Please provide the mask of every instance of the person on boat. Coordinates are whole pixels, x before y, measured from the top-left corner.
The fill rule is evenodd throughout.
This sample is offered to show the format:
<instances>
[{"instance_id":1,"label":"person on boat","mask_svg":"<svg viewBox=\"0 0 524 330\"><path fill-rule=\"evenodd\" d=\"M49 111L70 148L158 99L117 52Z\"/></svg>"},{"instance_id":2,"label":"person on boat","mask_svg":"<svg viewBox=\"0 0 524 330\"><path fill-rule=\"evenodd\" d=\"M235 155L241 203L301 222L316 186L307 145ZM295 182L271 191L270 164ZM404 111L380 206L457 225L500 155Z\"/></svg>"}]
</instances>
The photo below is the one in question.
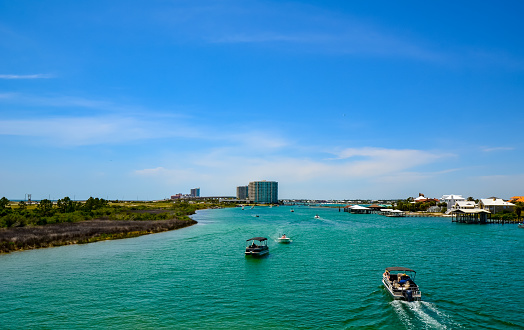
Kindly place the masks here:
<instances>
[{"instance_id":1,"label":"person on boat","mask_svg":"<svg viewBox=\"0 0 524 330\"><path fill-rule=\"evenodd\" d=\"M385 275L389 281L390 278L390 274L388 270L387 269L384 273L384 277Z\"/></svg>"},{"instance_id":2,"label":"person on boat","mask_svg":"<svg viewBox=\"0 0 524 330\"><path fill-rule=\"evenodd\" d=\"M283 233L282 238L286 238L286 235L284 234Z\"/></svg>"}]
</instances>

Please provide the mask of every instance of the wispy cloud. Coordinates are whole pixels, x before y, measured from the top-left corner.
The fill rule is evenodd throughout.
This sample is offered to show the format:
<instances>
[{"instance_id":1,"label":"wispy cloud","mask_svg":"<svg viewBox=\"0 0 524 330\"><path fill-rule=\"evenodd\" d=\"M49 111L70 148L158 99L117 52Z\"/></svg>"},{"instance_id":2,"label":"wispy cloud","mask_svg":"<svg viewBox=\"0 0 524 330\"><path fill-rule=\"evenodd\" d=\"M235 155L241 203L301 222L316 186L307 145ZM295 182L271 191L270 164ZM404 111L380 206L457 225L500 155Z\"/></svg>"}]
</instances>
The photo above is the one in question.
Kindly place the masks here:
<instances>
[{"instance_id":1,"label":"wispy cloud","mask_svg":"<svg viewBox=\"0 0 524 330\"><path fill-rule=\"evenodd\" d=\"M161 122L148 120L144 118L123 117L115 116L103 116L99 117L90 117L54 118L19 120L0 120L0 135L8 135L32 137L38 137L48 142L52 142L59 146L75 146L105 144L115 144L133 141L159 138L174 137L181 137L188 138L195 137L197 133L190 128L183 125L176 125L172 123L168 125Z\"/></svg>"},{"instance_id":2,"label":"wispy cloud","mask_svg":"<svg viewBox=\"0 0 524 330\"><path fill-rule=\"evenodd\" d=\"M223 3L211 2L206 6L201 4L193 6L174 6L169 10L157 14L158 19L179 38L187 37L215 44L250 44L289 50L325 53L406 57L425 60L440 60L444 55L430 48L429 43L413 36L407 36L391 32L388 28L366 22L356 17L327 10L314 6L296 3L289 3L249 1L250 2L235 1ZM185 36L179 31L187 31Z\"/></svg>"},{"instance_id":3,"label":"wispy cloud","mask_svg":"<svg viewBox=\"0 0 524 330\"><path fill-rule=\"evenodd\" d=\"M403 29L397 25L392 27L375 20L365 19L346 13L337 12L317 6L291 2L229 1L220 2L202 1L195 5L189 5L185 2L170 7L154 16L177 38L199 40L214 44L250 44L268 48L307 52L352 55L358 56L367 55L381 57L406 58L429 62L442 63L453 66L503 66L511 69L522 70L524 66L522 57L498 49L480 49L474 46L445 44L441 41L427 37L409 28L409 24Z\"/></svg>"},{"instance_id":4,"label":"wispy cloud","mask_svg":"<svg viewBox=\"0 0 524 330\"><path fill-rule=\"evenodd\" d=\"M481 149L483 150L481 151L485 152L489 152L504 151L510 151L515 149L512 147L485 147Z\"/></svg>"},{"instance_id":5,"label":"wispy cloud","mask_svg":"<svg viewBox=\"0 0 524 330\"><path fill-rule=\"evenodd\" d=\"M36 74L26 75L6 74L0 74L0 79L46 79L53 78L56 76L49 74Z\"/></svg>"},{"instance_id":6,"label":"wispy cloud","mask_svg":"<svg viewBox=\"0 0 524 330\"><path fill-rule=\"evenodd\" d=\"M413 182L440 175L442 172L435 172L413 171L423 165L433 163L447 155L419 150L403 150L372 148L346 150L346 154L370 156L368 160L355 160L348 157L337 159L312 159L312 155L291 157L286 156L258 157L251 155L243 155L237 151L227 150L187 155L180 155L175 159L184 159L184 161L178 161L168 162L156 167L136 170L134 174L138 176L144 176L173 184L189 183L199 179L206 178L208 185L218 187L222 184L227 185L227 181L240 183L257 179L271 179L280 180L289 184L303 184L309 182L318 182L329 185L339 185L354 180L379 180L385 177L400 177ZM219 177L212 173L223 173Z\"/></svg>"}]
</instances>

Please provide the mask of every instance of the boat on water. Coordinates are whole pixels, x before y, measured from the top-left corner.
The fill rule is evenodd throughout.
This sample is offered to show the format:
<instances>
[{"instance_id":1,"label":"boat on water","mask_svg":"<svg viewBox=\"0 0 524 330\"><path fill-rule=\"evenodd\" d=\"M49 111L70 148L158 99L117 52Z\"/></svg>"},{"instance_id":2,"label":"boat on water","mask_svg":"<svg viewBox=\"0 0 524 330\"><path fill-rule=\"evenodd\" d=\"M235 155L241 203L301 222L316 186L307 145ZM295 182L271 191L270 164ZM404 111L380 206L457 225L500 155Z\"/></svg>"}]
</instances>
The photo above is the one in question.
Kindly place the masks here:
<instances>
[{"instance_id":1,"label":"boat on water","mask_svg":"<svg viewBox=\"0 0 524 330\"><path fill-rule=\"evenodd\" d=\"M520 228L524 228L524 221L523 223L519 223L518 226Z\"/></svg>"},{"instance_id":2,"label":"boat on water","mask_svg":"<svg viewBox=\"0 0 524 330\"><path fill-rule=\"evenodd\" d=\"M245 254L246 256L248 255L256 257L257 256L261 256L269 253L269 250L267 244L267 238L263 237L256 237L248 239L247 238L246 242L252 242L246 246Z\"/></svg>"},{"instance_id":3,"label":"boat on water","mask_svg":"<svg viewBox=\"0 0 524 330\"><path fill-rule=\"evenodd\" d=\"M314 218L319 219L321 217L317 215L316 214Z\"/></svg>"},{"instance_id":4,"label":"boat on water","mask_svg":"<svg viewBox=\"0 0 524 330\"><path fill-rule=\"evenodd\" d=\"M382 281L386 289L394 299L409 301L421 301L421 293L418 286L416 285L414 281L416 273L414 270L404 267L387 267L384 272Z\"/></svg>"},{"instance_id":5,"label":"boat on water","mask_svg":"<svg viewBox=\"0 0 524 330\"><path fill-rule=\"evenodd\" d=\"M294 212L294 208L293 210L292 208L290 212Z\"/></svg>"},{"instance_id":6,"label":"boat on water","mask_svg":"<svg viewBox=\"0 0 524 330\"><path fill-rule=\"evenodd\" d=\"M282 243L287 244L291 242L291 239L284 234L282 236L277 239L279 243Z\"/></svg>"},{"instance_id":7,"label":"boat on water","mask_svg":"<svg viewBox=\"0 0 524 330\"><path fill-rule=\"evenodd\" d=\"M398 210L386 209L389 211L385 212L383 213L385 213L387 217L405 217L406 215L406 213L400 210Z\"/></svg>"}]
</instances>

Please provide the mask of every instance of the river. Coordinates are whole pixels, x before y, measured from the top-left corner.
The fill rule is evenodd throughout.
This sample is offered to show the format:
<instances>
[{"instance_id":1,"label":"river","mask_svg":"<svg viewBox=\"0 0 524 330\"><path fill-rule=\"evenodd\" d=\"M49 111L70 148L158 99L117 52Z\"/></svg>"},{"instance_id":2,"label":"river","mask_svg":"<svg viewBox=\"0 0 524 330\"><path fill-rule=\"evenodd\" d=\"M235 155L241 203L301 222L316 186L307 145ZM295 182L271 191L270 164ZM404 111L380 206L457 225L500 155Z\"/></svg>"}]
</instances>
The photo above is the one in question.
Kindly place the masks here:
<instances>
[{"instance_id":1,"label":"river","mask_svg":"<svg viewBox=\"0 0 524 330\"><path fill-rule=\"evenodd\" d=\"M0 256L0 329L83 329L87 328L138 329L174 328L181 329L303 328L440 329L472 328L495 329L515 329L524 327L524 294L522 269L524 265L524 230L512 224L471 225L452 223L450 218L390 218L378 215L361 215L339 212L337 208L325 208L282 207L202 210L192 217L200 223L184 229L133 238L12 253ZM403 266L417 270L416 281L422 292L422 302L392 301L382 285L381 276L387 266ZM255 236L268 237L270 255L257 259L244 256L245 240ZM292 238L292 244L278 244L275 239L283 233Z\"/></svg>"}]
</instances>

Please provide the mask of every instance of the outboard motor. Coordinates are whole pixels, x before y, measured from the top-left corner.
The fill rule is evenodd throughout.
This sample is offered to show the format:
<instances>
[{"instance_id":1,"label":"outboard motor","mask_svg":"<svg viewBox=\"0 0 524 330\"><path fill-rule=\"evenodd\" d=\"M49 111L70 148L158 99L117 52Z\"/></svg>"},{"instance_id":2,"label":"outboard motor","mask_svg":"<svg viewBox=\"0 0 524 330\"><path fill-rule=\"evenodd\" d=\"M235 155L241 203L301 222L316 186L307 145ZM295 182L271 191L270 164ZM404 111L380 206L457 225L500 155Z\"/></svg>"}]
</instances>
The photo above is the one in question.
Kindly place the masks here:
<instances>
[{"instance_id":1,"label":"outboard motor","mask_svg":"<svg viewBox=\"0 0 524 330\"><path fill-rule=\"evenodd\" d=\"M412 290L406 290L405 292L404 290L404 295L407 301L409 302L413 301L413 294Z\"/></svg>"}]
</instances>

